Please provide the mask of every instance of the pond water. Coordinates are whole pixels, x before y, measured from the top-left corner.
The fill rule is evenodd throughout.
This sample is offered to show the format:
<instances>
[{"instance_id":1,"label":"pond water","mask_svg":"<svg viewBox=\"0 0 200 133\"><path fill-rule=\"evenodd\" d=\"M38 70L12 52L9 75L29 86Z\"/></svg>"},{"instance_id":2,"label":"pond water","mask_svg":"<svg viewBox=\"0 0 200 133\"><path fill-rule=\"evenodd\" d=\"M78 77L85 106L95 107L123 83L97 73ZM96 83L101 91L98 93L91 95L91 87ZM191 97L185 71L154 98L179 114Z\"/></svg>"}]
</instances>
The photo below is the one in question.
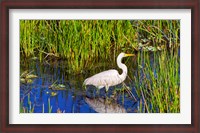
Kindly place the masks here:
<instances>
[{"instance_id":1,"label":"pond water","mask_svg":"<svg viewBox=\"0 0 200 133\"><path fill-rule=\"evenodd\" d=\"M148 59L138 54L140 61L138 61L138 58L131 58L123 59L123 63L127 65L128 70L128 74L126 79L123 84L112 87L111 86L106 94L105 87L99 90L93 86L83 86L84 80L89 77L100 72L110 69L117 69L121 74L121 70L117 67L115 62L111 63L100 63L95 64L95 67L89 70L85 70L78 74L74 74L69 71L67 62L62 60L48 60L41 62L37 59L34 58L26 60L22 58L20 61L20 112L23 113L132 113L149 112L148 110L145 110L145 106L147 106L143 97L141 90L137 90L143 85L146 95L151 97L155 94L161 94L161 98L163 98L164 94L169 92L166 90L170 90L168 97L172 100L167 102L170 104L176 96L180 95L175 87L173 92L169 86L163 86L163 93L151 93L153 89L150 89L150 86L155 86L157 82L160 86L166 82L170 82L166 80L160 75L165 75L170 72L166 68L170 66L165 63L171 63L170 69L171 80L175 81L174 83L180 86L180 69L178 66L178 75L175 70L179 63L180 51L177 52L178 58L171 58L170 56L166 57L161 54L159 56L155 54L150 54ZM153 108L152 104L150 99L148 103L150 112L160 112L158 106L154 107L154 111L150 110ZM152 71L151 76L145 68L145 66L149 61L149 71ZM163 64L158 64L157 60L161 61L164 58L168 58L161 63ZM165 112L169 112L171 106L169 106ZM158 74L161 80L158 82L157 80ZM135 85L137 76L138 80L137 85ZM153 74L154 78L150 78ZM148 87L146 83L148 83Z\"/></svg>"},{"instance_id":2,"label":"pond water","mask_svg":"<svg viewBox=\"0 0 200 133\"><path fill-rule=\"evenodd\" d=\"M40 62L36 59L30 59L28 60L21 60L20 67L21 79L24 72L26 71L26 74L35 75L35 77L28 80L24 80L24 79L20 81L20 107L21 105L20 113L28 113L32 112L37 113L98 113L96 112L104 113L108 112L109 113L133 113L138 112L139 105L141 104L141 100L138 99L134 86L130 86L130 81L127 76L127 78L125 82L134 96L131 96L126 90L122 90L119 88L126 88L121 84L114 87L110 87L108 93L105 92L105 88L100 89L99 91L93 86L87 86L87 88L83 88L83 80L97 73L94 69L93 73L86 73L76 75L70 74L68 72L64 61L44 62ZM127 68L132 70L135 68Z\"/></svg>"}]
</instances>

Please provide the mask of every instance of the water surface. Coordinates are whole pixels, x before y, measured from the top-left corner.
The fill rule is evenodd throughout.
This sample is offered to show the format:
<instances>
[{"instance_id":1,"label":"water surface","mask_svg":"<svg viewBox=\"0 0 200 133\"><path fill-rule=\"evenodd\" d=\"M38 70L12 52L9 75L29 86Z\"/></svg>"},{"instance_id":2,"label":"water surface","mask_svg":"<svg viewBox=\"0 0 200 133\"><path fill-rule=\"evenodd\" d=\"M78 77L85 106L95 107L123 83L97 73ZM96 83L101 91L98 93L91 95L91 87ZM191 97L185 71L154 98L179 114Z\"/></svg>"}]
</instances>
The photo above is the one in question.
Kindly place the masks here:
<instances>
[{"instance_id":1,"label":"water surface","mask_svg":"<svg viewBox=\"0 0 200 133\"><path fill-rule=\"evenodd\" d=\"M98 67L93 70L87 71L80 74L70 74L65 66L66 62L64 61L39 62L37 59L30 59L21 61L20 71L21 75L24 71L30 72L38 77L31 79L33 82L27 83L20 82L20 97L22 112L47 113L94 113L98 112L102 113L107 111L105 110L100 110L96 109L105 106L105 100L108 96L108 105L107 112L111 113L114 109L113 114L118 112L115 110L119 110L118 113L125 113L123 112L131 113L138 112L139 101L137 101L130 95L125 91L119 91L124 86L121 84L114 87L110 87L107 95L105 92L105 87L98 91L94 86L89 86L85 89L82 84L84 80L88 77L101 71L101 68L97 66L103 66L100 64L96 66ZM136 98L138 98L136 92L134 86L130 86L130 80L127 79L125 82L132 92ZM108 68L103 68L104 70L112 68L107 64ZM130 71L134 69L129 67Z\"/></svg>"}]
</instances>

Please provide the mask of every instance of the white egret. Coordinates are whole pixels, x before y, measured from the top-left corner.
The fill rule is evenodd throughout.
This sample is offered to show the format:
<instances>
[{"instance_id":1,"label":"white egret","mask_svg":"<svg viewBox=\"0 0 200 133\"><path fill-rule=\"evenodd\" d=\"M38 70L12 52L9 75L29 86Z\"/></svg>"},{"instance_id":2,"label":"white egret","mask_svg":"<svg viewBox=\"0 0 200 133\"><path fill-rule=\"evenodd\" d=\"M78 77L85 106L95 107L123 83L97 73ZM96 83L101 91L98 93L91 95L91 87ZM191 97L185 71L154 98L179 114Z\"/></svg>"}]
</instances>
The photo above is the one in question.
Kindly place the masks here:
<instances>
[{"instance_id":1,"label":"white egret","mask_svg":"<svg viewBox=\"0 0 200 133\"><path fill-rule=\"evenodd\" d=\"M115 86L121 83L126 79L127 75L127 67L126 65L122 63L122 59L123 57L134 56L134 54L130 54L120 53L117 58L117 64L119 68L123 70L122 74L119 74L117 70L113 69L101 72L90 77L86 79L85 78L84 85L92 85L99 89L103 88L104 87L106 88L106 92L108 91L109 87L114 86Z\"/></svg>"}]
</instances>

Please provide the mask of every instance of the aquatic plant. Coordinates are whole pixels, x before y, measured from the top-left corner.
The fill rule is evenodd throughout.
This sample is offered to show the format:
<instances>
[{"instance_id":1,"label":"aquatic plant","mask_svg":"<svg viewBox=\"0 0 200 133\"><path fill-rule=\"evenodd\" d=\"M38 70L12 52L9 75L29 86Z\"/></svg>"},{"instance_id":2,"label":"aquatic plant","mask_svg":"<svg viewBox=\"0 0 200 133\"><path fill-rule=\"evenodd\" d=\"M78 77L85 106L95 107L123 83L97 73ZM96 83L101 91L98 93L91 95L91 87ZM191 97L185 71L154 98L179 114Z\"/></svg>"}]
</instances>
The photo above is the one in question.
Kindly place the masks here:
<instances>
[{"instance_id":1,"label":"aquatic plant","mask_svg":"<svg viewBox=\"0 0 200 133\"><path fill-rule=\"evenodd\" d=\"M143 52L138 57L138 65L142 66L137 70L137 71L133 81L137 89L138 95L142 97L142 98L145 104L146 102L145 108L151 112L161 112L166 113L170 112L173 113L177 112L176 113L180 112L180 73L179 75L180 67L180 58L178 54L178 49L174 50L166 51L161 52L163 53L158 53L150 55Z\"/></svg>"},{"instance_id":2,"label":"aquatic plant","mask_svg":"<svg viewBox=\"0 0 200 133\"><path fill-rule=\"evenodd\" d=\"M177 47L179 44L179 37L180 25L179 20L112 20L20 20L20 52L21 56L26 58L31 57L38 57L39 61L47 60L47 58L61 58L67 61L67 67L70 73L83 73L85 69L90 69L95 67L96 62L106 61L108 62L116 60L116 56L122 51L132 53L141 49L147 49L147 51L159 50L163 50L163 45L167 45L169 47Z\"/></svg>"}]
</instances>

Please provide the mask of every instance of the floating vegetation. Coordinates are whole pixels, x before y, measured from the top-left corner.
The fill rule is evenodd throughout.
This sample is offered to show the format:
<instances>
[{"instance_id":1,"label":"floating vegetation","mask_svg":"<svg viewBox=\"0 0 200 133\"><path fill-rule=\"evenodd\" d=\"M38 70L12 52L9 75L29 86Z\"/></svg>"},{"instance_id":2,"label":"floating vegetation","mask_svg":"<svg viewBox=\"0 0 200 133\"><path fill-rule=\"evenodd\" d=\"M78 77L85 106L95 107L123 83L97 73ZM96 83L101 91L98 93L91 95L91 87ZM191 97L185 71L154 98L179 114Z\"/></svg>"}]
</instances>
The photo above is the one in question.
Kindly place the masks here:
<instances>
[{"instance_id":1,"label":"floating vegetation","mask_svg":"<svg viewBox=\"0 0 200 133\"><path fill-rule=\"evenodd\" d=\"M37 76L33 74L30 74L34 71L28 72L27 70L23 72L20 77L20 82L25 84L29 84L33 83L33 79L36 78L37 78Z\"/></svg>"},{"instance_id":2,"label":"floating vegetation","mask_svg":"<svg viewBox=\"0 0 200 133\"><path fill-rule=\"evenodd\" d=\"M61 109L59 107L57 110L57 113L65 113L65 109L64 111L59 110Z\"/></svg>"},{"instance_id":3,"label":"floating vegetation","mask_svg":"<svg viewBox=\"0 0 200 133\"><path fill-rule=\"evenodd\" d=\"M51 96L55 96L59 93L56 92L51 92Z\"/></svg>"},{"instance_id":4,"label":"floating vegetation","mask_svg":"<svg viewBox=\"0 0 200 133\"><path fill-rule=\"evenodd\" d=\"M49 89L56 90L66 90L66 86L62 84L57 84L56 83L52 84L50 87L49 85Z\"/></svg>"}]
</instances>

